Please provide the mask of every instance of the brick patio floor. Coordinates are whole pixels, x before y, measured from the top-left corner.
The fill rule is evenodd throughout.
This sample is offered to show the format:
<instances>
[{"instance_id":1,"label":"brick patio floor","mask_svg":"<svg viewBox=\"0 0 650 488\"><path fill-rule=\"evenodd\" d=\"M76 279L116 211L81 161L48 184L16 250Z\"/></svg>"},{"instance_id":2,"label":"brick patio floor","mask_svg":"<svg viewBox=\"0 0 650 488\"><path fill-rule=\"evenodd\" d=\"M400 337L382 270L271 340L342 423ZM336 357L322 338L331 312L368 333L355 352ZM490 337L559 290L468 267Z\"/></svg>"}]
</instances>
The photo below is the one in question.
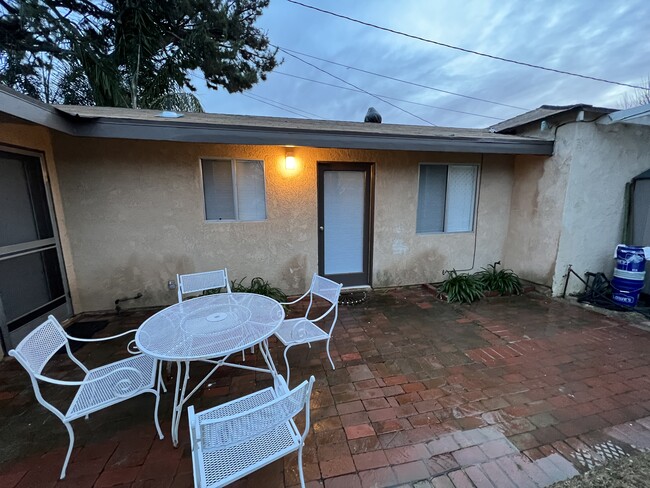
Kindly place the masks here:
<instances>
[{"instance_id":1,"label":"brick patio floor","mask_svg":"<svg viewBox=\"0 0 650 488\"><path fill-rule=\"evenodd\" d=\"M470 307L441 303L421 287L412 287L373 293L363 305L342 307L331 350L337 368L332 372L322 344L291 349L292 385L312 374L317 378L311 401L313 420L304 453L304 468L309 487L508 487L545 486L601 463L650 446L650 334L624 322L564 302L533 295L485 300ZM153 398L146 394L73 423L77 440L66 480L57 480L67 445L67 435L60 421L36 403L26 374L11 357L0 362L0 487L192 487L192 477L186 418L181 423L181 447L174 449L168 436L171 413L171 394L162 395L160 418L166 438L158 441L152 421ZM191 401L200 410L270 385L269 378L226 368L219 371ZM234 484L238 487L291 487L298 483L296 456L289 456ZM88 345L79 350L78 357L92 367L123 357L125 341L102 346ZM109 317L109 326L97 335L110 335L139 325L151 312L137 311ZM80 377L62 356L54 356L51 374L68 379ZM273 341L272 348L278 367L283 371L282 350ZM248 365L260 361L259 357L246 354ZM59 390L50 391L57 401L65 399ZM197 379L204 366L197 366Z\"/></svg>"}]
</instances>

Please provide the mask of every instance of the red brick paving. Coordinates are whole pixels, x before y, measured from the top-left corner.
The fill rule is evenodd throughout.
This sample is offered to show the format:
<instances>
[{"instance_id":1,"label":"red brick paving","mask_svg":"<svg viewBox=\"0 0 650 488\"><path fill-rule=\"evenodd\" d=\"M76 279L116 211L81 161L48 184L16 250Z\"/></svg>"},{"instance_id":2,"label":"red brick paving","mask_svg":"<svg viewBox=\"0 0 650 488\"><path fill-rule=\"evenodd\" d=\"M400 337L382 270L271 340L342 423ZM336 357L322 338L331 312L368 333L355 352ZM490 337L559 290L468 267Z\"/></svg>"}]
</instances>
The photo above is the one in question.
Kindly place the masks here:
<instances>
[{"instance_id":1,"label":"red brick paving","mask_svg":"<svg viewBox=\"0 0 650 488\"><path fill-rule=\"evenodd\" d=\"M304 452L304 468L308 486L330 488L410 485L418 488L476 486L544 486L577 473L571 463L575 449L589 449L601 438L612 439L629 449L650 448L650 355L650 334L617 318L611 318L562 302L534 296L488 299L469 307L441 303L418 286L375 293L362 305L341 308L331 351L337 368L333 371L321 344L290 350L293 384L313 373L317 377L312 402L312 428ZM65 482L57 480L68 438L57 420L35 402L27 376L11 358L0 363L0 414L6 420L0 433L0 487L96 486L192 486L192 470L185 420L181 425L181 446L175 450L168 439L157 441L151 419L152 400L141 396L74 423L77 442ZM223 368L192 401L200 410L269 385L268 377ZM295 454L263 469L232 486L295 486L298 482ZM92 367L124 356L124 348L108 349L89 344L79 351L78 357ZM106 336L138 325L152 312L133 312L110 318ZM164 431L169 432L170 397L163 394L160 416ZM68 380L75 374L57 355L53 360L54 370ZM280 348L274 343L271 347L280 368L284 367ZM256 355L247 355L248 365L260 361ZM65 398L54 390L57 401Z\"/></svg>"}]
</instances>

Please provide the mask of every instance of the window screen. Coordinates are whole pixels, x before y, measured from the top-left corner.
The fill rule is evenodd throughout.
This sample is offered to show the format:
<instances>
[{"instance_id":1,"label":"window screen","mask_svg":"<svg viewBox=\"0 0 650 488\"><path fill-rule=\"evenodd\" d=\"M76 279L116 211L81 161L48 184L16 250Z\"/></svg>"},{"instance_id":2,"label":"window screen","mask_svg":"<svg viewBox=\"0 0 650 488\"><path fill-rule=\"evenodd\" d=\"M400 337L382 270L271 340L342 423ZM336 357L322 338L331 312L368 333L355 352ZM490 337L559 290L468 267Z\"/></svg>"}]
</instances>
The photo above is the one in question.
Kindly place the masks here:
<instances>
[{"instance_id":1,"label":"window screen","mask_svg":"<svg viewBox=\"0 0 650 488\"><path fill-rule=\"evenodd\" d=\"M473 230L476 187L478 169L477 165L461 165L421 164L420 167L416 232L421 233L446 232L465 232Z\"/></svg>"},{"instance_id":2,"label":"window screen","mask_svg":"<svg viewBox=\"0 0 650 488\"><path fill-rule=\"evenodd\" d=\"M203 181L205 200L205 209L206 219L211 221L230 220L239 220L243 221L262 220L266 218L264 166L262 161L235 160L202 160Z\"/></svg>"}]
</instances>

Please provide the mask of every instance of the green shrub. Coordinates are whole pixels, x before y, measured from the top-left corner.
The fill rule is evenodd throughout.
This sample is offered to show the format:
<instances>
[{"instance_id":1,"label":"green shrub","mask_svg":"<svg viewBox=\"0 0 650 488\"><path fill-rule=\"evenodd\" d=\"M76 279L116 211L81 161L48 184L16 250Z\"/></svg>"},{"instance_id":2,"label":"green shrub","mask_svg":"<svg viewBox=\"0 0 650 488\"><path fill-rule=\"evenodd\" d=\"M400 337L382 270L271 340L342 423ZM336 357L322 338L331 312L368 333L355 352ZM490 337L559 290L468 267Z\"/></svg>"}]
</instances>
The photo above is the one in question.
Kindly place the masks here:
<instances>
[{"instance_id":1,"label":"green shrub","mask_svg":"<svg viewBox=\"0 0 650 488\"><path fill-rule=\"evenodd\" d=\"M274 287L267 281L260 277L253 278L248 286L244 284L245 277L238 281L231 281L231 288L232 292L249 293L257 294L269 297L279 302L287 302L287 296L281 289ZM203 292L204 295L219 293L225 289L221 288L222 289L211 289Z\"/></svg>"},{"instance_id":2,"label":"green shrub","mask_svg":"<svg viewBox=\"0 0 650 488\"><path fill-rule=\"evenodd\" d=\"M497 271L497 266L502 264L498 261L474 274L476 278L482 283L484 290L496 291L501 295L518 295L522 293L523 288L517 275L511 269L501 269Z\"/></svg>"},{"instance_id":3,"label":"green shrub","mask_svg":"<svg viewBox=\"0 0 650 488\"><path fill-rule=\"evenodd\" d=\"M440 286L438 291L447 295L448 302L453 302L470 303L483 297L483 284L474 276L466 273L458 274L455 269L443 271L443 275L447 274L448 276Z\"/></svg>"}]
</instances>

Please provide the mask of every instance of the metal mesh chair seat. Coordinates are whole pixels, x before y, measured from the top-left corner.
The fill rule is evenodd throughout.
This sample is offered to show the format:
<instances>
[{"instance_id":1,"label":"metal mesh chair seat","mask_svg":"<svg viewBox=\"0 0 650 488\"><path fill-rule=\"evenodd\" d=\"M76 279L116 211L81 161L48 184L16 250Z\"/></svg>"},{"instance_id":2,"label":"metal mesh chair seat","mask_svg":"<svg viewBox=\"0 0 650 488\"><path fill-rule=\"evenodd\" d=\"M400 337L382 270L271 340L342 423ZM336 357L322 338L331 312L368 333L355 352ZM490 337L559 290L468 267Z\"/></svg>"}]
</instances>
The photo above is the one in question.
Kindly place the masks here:
<instances>
[{"instance_id":1,"label":"metal mesh chair seat","mask_svg":"<svg viewBox=\"0 0 650 488\"><path fill-rule=\"evenodd\" d=\"M73 420L104 407L114 404L141 393L143 389L155 388L156 360L148 355L137 355L117 362L90 370L84 379L65 415L66 419Z\"/></svg>"},{"instance_id":2,"label":"metal mesh chair seat","mask_svg":"<svg viewBox=\"0 0 650 488\"><path fill-rule=\"evenodd\" d=\"M300 450L299 469L303 485L301 452L305 437L309 429L309 400L314 379L311 377L310 382L306 381L290 392L280 391L268 388L197 414L190 405L188 412L195 482L195 486L203 488L212 488L224 486L294 451ZM303 434L299 431L292 418L306 408L306 424Z\"/></svg>"},{"instance_id":3,"label":"metal mesh chair seat","mask_svg":"<svg viewBox=\"0 0 650 488\"><path fill-rule=\"evenodd\" d=\"M314 342L328 339L329 335L314 323L304 317L293 319L285 320L275 332L276 336L285 346L289 344L296 343Z\"/></svg>"}]
</instances>

